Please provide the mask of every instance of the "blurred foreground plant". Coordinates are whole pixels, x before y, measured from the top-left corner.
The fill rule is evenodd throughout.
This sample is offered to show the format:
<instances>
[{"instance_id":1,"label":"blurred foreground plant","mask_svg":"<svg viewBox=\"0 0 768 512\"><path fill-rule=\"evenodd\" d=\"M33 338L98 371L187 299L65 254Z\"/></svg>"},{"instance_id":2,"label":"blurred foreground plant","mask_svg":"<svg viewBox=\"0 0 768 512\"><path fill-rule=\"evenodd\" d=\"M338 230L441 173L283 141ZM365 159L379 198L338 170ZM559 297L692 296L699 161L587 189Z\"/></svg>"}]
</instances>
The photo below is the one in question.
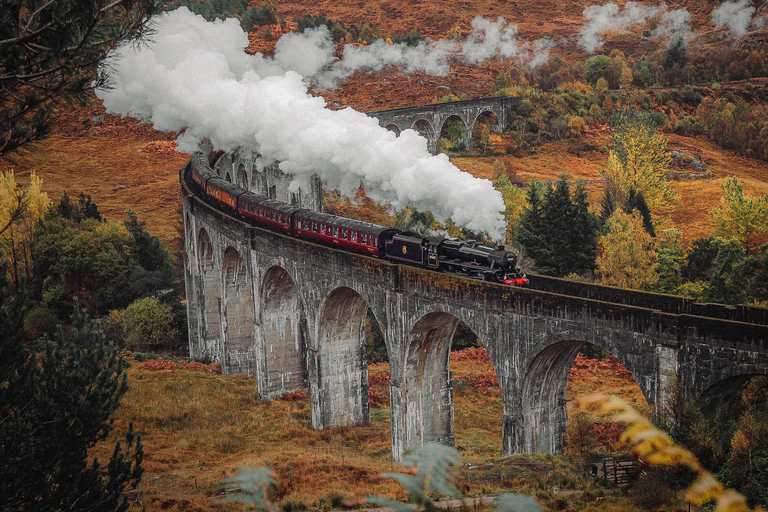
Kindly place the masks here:
<instances>
[{"instance_id":1,"label":"blurred foreground plant","mask_svg":"<svg viewBox=\"0 0 768 512\"><path fill-rule=\"evenodd\" d=\"M631 446L633 455L641 460L644 464L652 466L686 466L697 476L685 493L685 499L696 505L702 505L711 501L715 502L714 512L748 512L752 510L748 507L746 498L734 490L727 489L706 470L692 453L675 443L671 437L657 428L646 418L619 398L602 394L593 394L576 399L576 409L600 415L627 425L621 439ZM754 512L762 512L763 508L757 507Z\"/></svg>"},{"instance_id":2,"label":"blurred foreground plant","mask_svg":"<svg viewBox=\"0 0 768 512\"><path fill-rule=\"evenodd\" d=\"M406 453L404 460L405 466L411 468L411 474L395 473L386 473L381 476L396 479L408 492L409 504L382 497L369 497L366 502L388 508L396 512L430 512L440 510L430 495L460 496L454 484L457 474L457 468L462 459L455 448L435 443L429 443ZM269 498L269 488L275 484L274 473L268 468L252 468L242 467L236 476L219 482L227 491L227 496L221 501L238 502L253 506L252 512L275 512L279 510ZM509 493L498 496L494 503L496 512L542 512L541 508L533 497Z\"/></svg>"}]
</instances>

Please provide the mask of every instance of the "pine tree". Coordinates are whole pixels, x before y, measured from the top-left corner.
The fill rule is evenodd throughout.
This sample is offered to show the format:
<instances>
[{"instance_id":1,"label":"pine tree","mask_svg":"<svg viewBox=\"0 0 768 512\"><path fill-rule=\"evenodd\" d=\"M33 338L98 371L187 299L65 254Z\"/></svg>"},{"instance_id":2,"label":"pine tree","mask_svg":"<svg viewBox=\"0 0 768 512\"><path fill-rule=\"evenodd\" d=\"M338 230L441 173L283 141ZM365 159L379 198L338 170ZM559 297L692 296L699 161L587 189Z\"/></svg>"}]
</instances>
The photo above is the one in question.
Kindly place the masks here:
<instances>
[{"instance_id":1,"label":"pine tree","mask_svg":"<svg viewBox=\"0 0 768 512\"><path fill-rule=\"evenodd\" d=\"M598 222L596 216L590 212L586 189L583 185L578 184L573 194L570 239L571 256L568 261L569 266L564 270L564 274L576 273L581 274L594 272L597 246L597 230Z\"/></svg>"},{"instance_id":2,"label":"pine tree","mask_svg":"<svg viewBox=\"0 0 768 512\"><path fill-rule=\"evenodd\" d=\"M629 214L636 210L641 216L643 220L643 225L645 229L652 237L656 237L651 213L642 191L637 192L634 188L630 188L626 203L625 212Z\"/></svg>"},{"instance_id":3,"label":"pine tree","mask_svg":"<svg viewBox=\"0 0 768 512\"><path fill-rule=\"evenodd\" d=\"M544 223L542 208L542 187L534 181L529 188L527 198L528 207L522 215L517 241L525 248L527 255L536 261L543 260L546 250L545 244Z\"/></svg>"},{"instance_id":4,"label":"pine tree","mask_svg":"<svg viewBox=\"0 0 768 512\"><path fill-rule=\"evenodd\" d=\"M589 212L586 191L582 185L578 187L572 197L569 185L564 174L554 187L549 188L542 199L538 186L533 185L528 196L529 207L523 214L517 241L526 248L527 254L536 261L536 270L545 274L563 276L572 273L588 273L594 269L597 222L593 214Z\"/></svg>"},{"instance_id":5,"label":"pine tree","mask_svg":"<svg viewBox=\"0 0 768 512\"><path fill-rule=\"evenodd\" d=\"M46 135L54 106L63 101L75 99L82 100L89 89L106 85L110 78L105 74L97 76L97 67L106 54L122 40L145 35L149 17L158 12L163 3L156 0L121 0L110 2L102 0L61 0L42 2L35 0L9 0L2 2L3 17L0 26L0 92L0 156Z\"/></svg>"},{"instance_id":6,"label":"pine tree","mask_svg":"<svg viewBox=\"0 0 768 512\"><path fill-rule=\"evenodd\" d=\"M130 426L125 438L125 447L118 442L106 468L102 467L97 459L88 464L88 450L107 437L111 429L111 418L127 388L124 372L127 364L118 354L117 347L106 342L98 324L76 305L72 318L72 328L67 336L60 327L55 340L45 342L40 354L31 353L24 343L24 333L17 318L7 316L8 310L20 307L13 300L5 299L0 310L3 332L12 335L3 339L0 364L0 417L4 418L0 436L0 508L4 510L38 510L123 511L129 507L123 492L138 483L142 474L143 447Z\"/></svg>"},{"instance_id":7,"label":"pine tree","mask_svg":"<svg viewBox=\"0 0 768 512\"><path fill-rule=\"evenodd\" d=\"M570 266L572 234L572 205L570 188L564 175L559 180L553 188L548 189L543 206L542 213L547 232L544 257L541 261L537 260L538 269L543 273L560 276L565 275L566 271Z\"/></svg>"}]
</instances>

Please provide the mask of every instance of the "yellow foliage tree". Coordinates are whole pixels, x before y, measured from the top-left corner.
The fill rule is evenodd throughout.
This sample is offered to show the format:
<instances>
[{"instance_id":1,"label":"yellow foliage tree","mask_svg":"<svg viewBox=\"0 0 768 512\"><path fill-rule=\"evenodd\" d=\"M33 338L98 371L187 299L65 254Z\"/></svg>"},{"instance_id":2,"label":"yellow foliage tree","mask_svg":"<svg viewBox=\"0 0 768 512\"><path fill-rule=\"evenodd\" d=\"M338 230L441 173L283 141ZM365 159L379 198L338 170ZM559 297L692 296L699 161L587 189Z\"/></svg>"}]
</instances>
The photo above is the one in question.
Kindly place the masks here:
<instances>
[{"instance_id":1,"label":"yellow foliage tree","mask_svg":"<svg viewBox=\"0 0 768 512\"><path fill-rule=\"evenodd\" d=\"M22 275L32 275L33 270L30 247L33 229L37 223L45 214L50 205L50 201L47 194L42 191L42 181L34 172L30 176L29 185L25 188L20 188L17 184L13 170L0 174L0 246L9 262L9 275L14 285L18 286L19 280Z\"/></svg>"},{"instance_id":2,"label":"yellow foliage tree","mask_svg":"<svg viewBox=\"0 0 768 512\"><path fill-rule=\"evenodd\" d=\"M655 219L659 220L673 207L673 202L679 200L679 194L669 186L668 177L670 157L666 150L668 141L659 131L656 125L648 120L629 121L618 128L612 135L607 168L601 170L601 174L609 181L622 198L626 198L631 190L642 192Z\"/></svg>"},{"instance_id":3,"label":"yellow foliage tree","mask_svg":"<svg viewBox=\"0 0 768 512\"><path fill-rule=\"evenodd\" d=\"M710 211L710 215L716 226L716 235L722 238L732 238L737 240L748 250L753 250L764 243L768 242L768 194L761 198L755 198L751 196L745 196L743 189L743 184L737 177L733 176L725 179L721 186L723 193L719 206L715 207Z\"/></svg>"},{"instance_id":4,"label":"yellow foliage tree","mask_svg":"<svg viewBox=\"0 0 768 512\"><path fill-rule=\"evenodd\" d=\"M519 187L513 185L505 174L501 174L495 181L495 187L502 195L506 207L504 214L507 221L507 226L506 239L507 243L514 239L521 222L523 212L527 206L527 202L526 193Z\"/></svg>"},{"instance_id":5,"label":"yellow foliage tree","mask_svg":"<svg viewBox=\"0 0 768 512\"><path fill-rule=\"evenodd\" d=\"M628 89L632 86L633 75L631 69L626 66L622 68L620 78L620 84L623 89Z\"/></svg>"},{"instance_id":6,"label":"yellow foliage tree","mask_svg":"<svg viewBox=\"0 0 768 512\"><path fill-rule=\"evenodd\" d=\"M657 267L658 257L655 250L653 237L644 229L642 218L637 211L627 214L617 208L606 223L606 234L598 238L598 245L596 263L596 273L600 281L605 284L619 287L640 289L655 282L657 278Z\"/></svg>"}]
</instances>

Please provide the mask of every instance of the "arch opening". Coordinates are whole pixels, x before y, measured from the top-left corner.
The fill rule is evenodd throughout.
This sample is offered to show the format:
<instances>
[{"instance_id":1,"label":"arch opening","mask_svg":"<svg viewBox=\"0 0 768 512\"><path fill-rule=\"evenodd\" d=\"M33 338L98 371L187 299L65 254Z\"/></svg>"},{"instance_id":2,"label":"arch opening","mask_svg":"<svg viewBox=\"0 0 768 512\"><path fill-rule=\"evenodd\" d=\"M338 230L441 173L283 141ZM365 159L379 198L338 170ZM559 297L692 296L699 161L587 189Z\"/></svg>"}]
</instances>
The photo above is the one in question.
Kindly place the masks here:
<instances>
[{"instance_id":1,"label":"arch opening","mask_svg":"<svg viewBox=\"0 0 768 512\"><path fill-rule=\"evenodd\" d=\"M318 332L316 349L312 351L310 365L314 374L312 386L313 412L313 427L318 428L366 424L370 422L368 371L366 362L365 323L368 306L362 296L350 288L342 287L331 292L324 301L318 320Z\"/></svg>"},{"instance_id":2,"label":"arch opening","mask_svg":"<svg viewBox=\"0 0 768 512\"><path fill-rule=\"evenodd\" d=\"M249 279L245 261L236 249L229 247L225 252L223 262L223 268L225 307L225 329L227 348L227 360L222 369L231 374L251 373L250 362L255 345L254 305L252 285Z\"/></svg>"},{"instance_id":3,"label":"arch opening","mask_svg":"<svg viewBox=\"0 0 768 512\"><path fill-rule=\"evenodd\" d=\"M266 370L266 388L260 395L272 397L307 388L306 342L308 338L307 320L297 287L287 271L279 267L272 267L267 271L261 289L261 303L260 324L265 346L264 347Z\"/></svg>"},{"instance_id":4,"label":"arch opening","mask_svg":"<svg viewBox=\"0 0 768 512\"><path fill-rule=\"evenodd\" d=\"M404 445L406 449L432 442L459 446L465 456L483 460L501 456L501 433L503 409L496 373L485 348L480 344L477 335L454 315L442 312L434 312L426 315L417 321L406 339L403 395L405 402L403 406ZM488 437L495 435L498 440L496 447L489 446Z\"/></svg>"},{"instance_id":5,"label":"arch opening","mask_svg":"<svg viewBox=\"0 0 768 512\"><path fill-rule=\"evenodd\" d=\"M745 391L750 385L754 387L756 383L762 384L768 389L768 376L756 373L746 373L729 377L721 380L705 389L698 398L698 403L701 410L707 418L718 421L731 417L731 410L738 401L739 395Z\"/></svg>"},{"instance_id":6,"label":"arch opening","mask_svg":"<svg viewBox=\"0 0 768 512\"><path fill-rule=\"evenodd\" d=\"M521 397L523 430L518 450L527 453L563 453L566 449L569 454L586 455L596 451L611 452L618 444L619 428L604 438L596 438L593 423L603 423L601 419L584 414L568 408L568 403L582 395L598 392L618 395L650 418L652 412L647 400L631 373L619 360L595 345L577 340L570 340L551 345L538 354L528 368L523 383Z\"/></svg>"},{"instance_id":7,"label":"arch opening","mask_svg":"<svg viewBox=\"0 0 768 512\"><path fill-rule=\"evenodd\" d=\"M457 153L469 149L470 143L468 128L462 118L456 115L452 115L445 120L441 127L438 142L438 151L448 153Z\"/></svg>"},{"instance_id":8,"label":"arch opening","mask_svg":"<svg viewBox=\"0 0 768 512\"><path fill-rule=\"evenodd\" d=\"M215 266L213 246L206 230L201 229L198 238L198 259L202 281L202 295L200 303L204 313L203 317L204 321L202 335L204 343L202 357L208 356L215 361L221 361L221 352L219 347L221 330L220 321L220 299L221 295L219 282L220 278Z\"/></svg>"},{"instance_id":9,"label":"arch opening","mask_svg":"<svg viewBox=\"0 0 768 512\"><path fill-rule=\"evenodd\" d=\"M497 132L498 121L498 117L494 112L487 111L480 114L473 123L471 137L471 151L477 152L485 156L492 148L492 139L491 134Z\"/></svg>"},{"instance_id":10,"label":"arch opening","mask_svg":"<svg viewBox=\"0 0 768 512\"><path fill-rule=\"evenodd\" d=\"M399 137L401 132L399 128L394 124L389 124L385 126L386 129L395 133L395 135Z\"/></svg>"}]
</instances>

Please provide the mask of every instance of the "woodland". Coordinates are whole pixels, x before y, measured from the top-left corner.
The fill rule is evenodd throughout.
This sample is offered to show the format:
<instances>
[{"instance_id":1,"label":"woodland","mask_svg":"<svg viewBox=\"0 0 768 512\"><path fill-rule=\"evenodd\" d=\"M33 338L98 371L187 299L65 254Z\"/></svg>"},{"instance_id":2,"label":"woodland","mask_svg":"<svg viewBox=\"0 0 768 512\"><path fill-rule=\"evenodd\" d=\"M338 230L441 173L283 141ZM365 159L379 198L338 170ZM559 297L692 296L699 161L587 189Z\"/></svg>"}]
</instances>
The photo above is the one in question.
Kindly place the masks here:
<instances>
[{"instance_id":1,"label":"woodland","mask_svg":"<svg viewBox=\"0 0 768 512\"><path fill-rule=\"evenodd\" d=\"M489 96L512 96L521 99L505 127L484 116L472 128L471 144L465 145L463 122L452 119L440 128L439 148L459 169L491 182L503 200L506 231L502 242L411 206L399 209L372 201L363 182L354 197L326 187L325 211L420 233L438 232L506 247L518 253L523 270L584 282L684 296L702 301L768 307L768 46L768 6L759 1L682 0L667 4L476 0L462 3L382 0L314 3L303 0L116 0L2 0L0 30L0 450L0 507L4 510L351 510L378 504L397 510L619 510L757 510L768 505L768 377L751 376L722 418L705 417L695 400L671 388L668 414L655 416L629 371L612 356L587 343L573 363L568 384L569 420L565 454L501 456L501 391L483 343L462 323L456 331L450 362L454 389L456 447L426 445L398 463L390 458L388 362L380 331L372 315L365 323L372 423L364 426L312 431L310 397L303 390L270 402L258 398L255 379L246 375L222 375L219 362L189 357L183 275L183 233L177 172L189 156L176 151L178 131L156 131L149 123L109 113L93 91L113 85L99 64L123 40L152 45L152 16L184 7L210 21L234 18L248 37L247 54L274 55L281 35L327 32L335 59L344 59L345 48L427 51L438 41L461 41L469 49L477 17L504 18L506 43L481 60L447 56L448 72L440 74L399 64L355 69L329 88L312 83L309 94L323 97L327 108L366 111ZM592 476L593 467L608 458L639 461L627 486ZM468 497L462 504L441 502L451 496Z\"/></svg>"}]
</instances>

